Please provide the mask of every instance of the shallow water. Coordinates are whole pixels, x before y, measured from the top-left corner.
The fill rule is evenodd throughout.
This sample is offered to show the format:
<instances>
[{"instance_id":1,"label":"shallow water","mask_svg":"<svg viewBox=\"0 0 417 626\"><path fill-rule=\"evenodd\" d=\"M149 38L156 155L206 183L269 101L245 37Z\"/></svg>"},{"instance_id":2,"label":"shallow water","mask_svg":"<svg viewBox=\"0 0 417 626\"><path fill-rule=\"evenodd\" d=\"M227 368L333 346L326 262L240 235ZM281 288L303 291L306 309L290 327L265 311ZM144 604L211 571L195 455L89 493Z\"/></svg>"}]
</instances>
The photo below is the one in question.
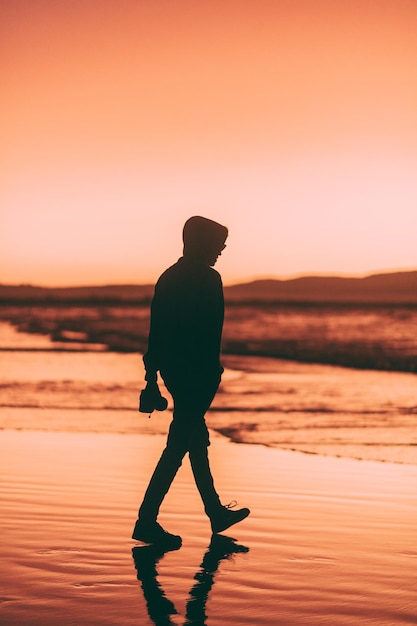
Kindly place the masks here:
<instances>
[{"instance_id":1,"label":"shallow water","mask_svg":"<svg viewBox=\"0 0 417 626\"><path fill-rule=\"evenodd\" d=\"M417 464L417 430L415 424L417 409L417 376L413 374L351 369L331 366L307 364L261 357L229 356L223 359L226 368L222 384L207 418L210 428L235 441L266 445L310 453L402 463ZM10 325L0 324L0 421L0 429L42 430L76 432L166 433L171 412L154 413L151 420L137 412L138 395L144 378L140 355L93 351L84 352L51 350L55 346L48 338L16 332Z\"/></svg>"}]
</instances>

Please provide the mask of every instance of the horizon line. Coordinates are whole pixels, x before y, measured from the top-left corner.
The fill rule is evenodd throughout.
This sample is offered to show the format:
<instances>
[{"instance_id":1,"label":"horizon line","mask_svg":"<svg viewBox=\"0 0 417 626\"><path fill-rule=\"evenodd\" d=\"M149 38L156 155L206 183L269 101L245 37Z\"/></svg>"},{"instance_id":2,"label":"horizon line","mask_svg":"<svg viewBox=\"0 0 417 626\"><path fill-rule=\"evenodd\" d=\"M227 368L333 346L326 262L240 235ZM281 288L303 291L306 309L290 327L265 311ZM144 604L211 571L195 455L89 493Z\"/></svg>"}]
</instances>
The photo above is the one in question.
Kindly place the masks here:
<instances>
[{"instance_id":1,"label":"horizon line","mask_svg":"<svg viewBox=\"0 0 417 626\"><path fill-rule=\"evenodd\" d=\"M412 268L405 268L378 270L356 273L329 273L323 272L297 273L286 275L262 274L240 279L230 280L224 281L224 286L227 287L246 284L254 282L268 280L284 282L305 278L346 278L361 279L373 276L402 273L411 273L417 271L417 267ZM46 289L66 289L108 287L139 286L153 286L156 281L148 282L114 282L75 284L74 283L57 285L56 284L50 285L23 282L15 283L8 283L0 282L0 286L7 287L30 287Z\"/></svg>"}]
</instances>

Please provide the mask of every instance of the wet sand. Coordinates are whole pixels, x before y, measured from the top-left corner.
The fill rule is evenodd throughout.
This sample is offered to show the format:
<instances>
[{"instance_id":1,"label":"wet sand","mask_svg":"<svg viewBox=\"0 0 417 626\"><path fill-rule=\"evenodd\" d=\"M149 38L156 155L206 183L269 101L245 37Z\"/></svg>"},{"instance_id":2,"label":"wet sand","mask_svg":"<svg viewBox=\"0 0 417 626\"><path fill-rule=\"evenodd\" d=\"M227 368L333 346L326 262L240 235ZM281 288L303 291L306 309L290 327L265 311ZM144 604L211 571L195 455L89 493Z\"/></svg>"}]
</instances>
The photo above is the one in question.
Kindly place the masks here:
<instances>
[{"instance_id":1,"label":"wet sand","mask_svg":"<svg viewBox=\"0 0 417 626\"><path fill-rule=\"evenodd\" d=\"M130 540L137 509L149 476L165 442L162 436L15 431L1 431L0 498L2 582L0 596L0 622L1 626L30 625L48 626L205 624L209 626L358 624L369 625L416 624L415 592L417 583L417 467L325 457L229 442L213 434L211 452L213 473L224 503L236 499L241 506L250 506L252 516L226 533L237 540L220 539L210 546L211 533L186 459L162 508L160 521L166 528L183 536L183 548L163 554Z\"/></svg>"}]
</instances>

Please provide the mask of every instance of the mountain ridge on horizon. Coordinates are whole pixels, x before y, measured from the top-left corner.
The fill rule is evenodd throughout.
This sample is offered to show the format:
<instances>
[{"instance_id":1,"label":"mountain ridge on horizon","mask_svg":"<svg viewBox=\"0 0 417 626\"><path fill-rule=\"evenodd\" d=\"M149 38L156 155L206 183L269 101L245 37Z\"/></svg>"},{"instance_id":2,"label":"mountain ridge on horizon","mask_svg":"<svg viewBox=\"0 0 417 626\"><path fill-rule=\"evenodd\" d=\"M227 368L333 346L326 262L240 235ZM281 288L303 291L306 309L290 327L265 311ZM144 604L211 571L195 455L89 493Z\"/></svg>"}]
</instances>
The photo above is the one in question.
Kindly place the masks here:
<instances>
[{"instance_id":1,"label":"mountain ridge on horizon","mask_svg":"<svg viewBox=\"0 0 417 626\"><path fill-rule=\"evenodd\" d=\"M301 276L289 279L269 278L262 278L226 286L224 288L226 302L239 304L286 303L360 303L417 304L417 270L375 273L363 277L325 276ZM41 287L34 285L8 285L0 284L0 303L18 302L62 302L77 301L85 303L108 302L124 304L130 303L149 302L152 297L154 284L137 284L67 287Z\"/></svg>"}]
</instances>

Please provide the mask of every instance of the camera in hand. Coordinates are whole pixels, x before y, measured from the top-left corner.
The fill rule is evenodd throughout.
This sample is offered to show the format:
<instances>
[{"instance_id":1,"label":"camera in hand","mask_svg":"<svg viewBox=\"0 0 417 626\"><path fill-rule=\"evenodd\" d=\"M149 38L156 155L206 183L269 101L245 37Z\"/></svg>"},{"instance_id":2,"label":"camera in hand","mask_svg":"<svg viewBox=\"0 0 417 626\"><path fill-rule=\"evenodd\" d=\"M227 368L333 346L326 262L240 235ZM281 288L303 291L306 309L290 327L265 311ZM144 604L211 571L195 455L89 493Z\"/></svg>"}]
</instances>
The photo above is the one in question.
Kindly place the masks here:
<instances>
[{"instance_id":1,"label":"camera in hand","mask_svg":"<svg viewBox=\"0 0 417 626\"><path fill-rule=\"evenodd\" d=\"M148 383L145 388L141 391L140 395L139 406L139 411L145 413L151 413L155 410L162 411L166 409L168 405L167 401L161 394L157 383Z\"/></svg>"}]
</instances>

